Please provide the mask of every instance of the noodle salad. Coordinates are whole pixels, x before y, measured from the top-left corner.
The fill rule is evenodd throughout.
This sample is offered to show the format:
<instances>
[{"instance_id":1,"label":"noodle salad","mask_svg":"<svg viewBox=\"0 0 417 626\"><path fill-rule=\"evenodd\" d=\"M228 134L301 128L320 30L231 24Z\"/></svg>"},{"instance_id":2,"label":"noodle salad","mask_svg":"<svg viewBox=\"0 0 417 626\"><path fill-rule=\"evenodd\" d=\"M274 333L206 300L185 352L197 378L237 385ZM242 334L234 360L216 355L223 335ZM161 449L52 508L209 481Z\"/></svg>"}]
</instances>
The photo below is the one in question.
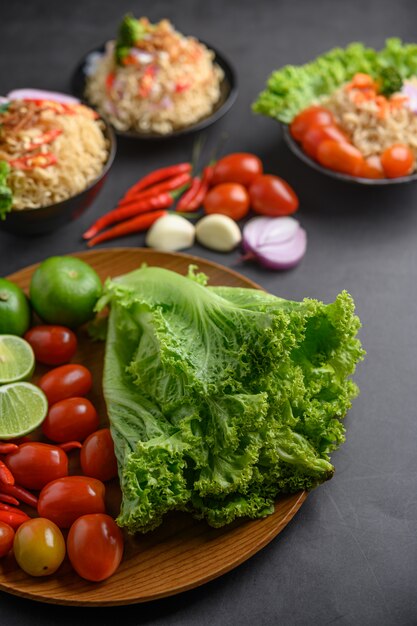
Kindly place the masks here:
<instances>
[{"instance_id":1,"label":"noodle salad","mask_svg":"<svg viewBox=\"0 0 417 626\"><path fill-rule=\"evenodd\" d=\"M4 217L8 210L34 209L51 205L71 197L84 190L101 172L108 157L108 143L103 133L103 126L97 115L92 109L80 104L70 104L46 100L24 99L8 101L0 105L0 214Z\"/></svg>"},{"instance_id":2,"label":"noodle salad","mask_svg":"<svg viewBox=\"0 0 417 626\"><path fill-rule=\"evenodd\" d=\"M224 73L214 61L214 53L193 37L186 37L174 29L171 23L165 19L153 25L147 18L136 19L127 15L120 26L117 39L107 43L104 55L92 55L87 71L86 97L90 103L120 131L152 132L163 135L192 124L210 114L221 96L220 88Z\"/></svg>"}]
</instances>

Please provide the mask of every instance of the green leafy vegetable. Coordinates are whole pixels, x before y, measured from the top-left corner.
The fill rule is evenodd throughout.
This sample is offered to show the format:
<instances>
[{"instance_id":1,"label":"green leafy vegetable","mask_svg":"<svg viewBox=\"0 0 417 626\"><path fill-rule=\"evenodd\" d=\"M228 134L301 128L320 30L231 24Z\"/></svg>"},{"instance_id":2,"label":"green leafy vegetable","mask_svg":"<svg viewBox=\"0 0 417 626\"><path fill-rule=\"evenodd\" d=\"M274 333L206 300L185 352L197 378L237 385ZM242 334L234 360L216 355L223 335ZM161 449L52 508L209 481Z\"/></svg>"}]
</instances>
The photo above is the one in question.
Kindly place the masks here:
<instances>
[{"instance_id":1,"label":"green leafy vegetable","mask_svg":"<svg viewBox=\"0 0 417 626\"><path fill-rule=\"evenodd\" d=\"M11 210L13 202L13 196L11 188L7 184L7 178L10 172L10 168L9 164L5 161L0 161L0 219L4 220L7 214Z\"/></svg>"},{"instance_id":2,"label":"green leafy vegetable","mask_svg":"<svg viewBox=\"0 0 417 626\"><path fill-rule=\"evenodd\" d=\"M378 79L387 67L396 70L402 80L417 75L417 44L403 44L400 39L392 38L386 41L385 48L380 51L365 47L362 43L352 43L344 49L336 48L318 57L313 61L301 66L294 66L288 65L272 74L268 80L267 87L259 96L253 107L254 111L277 119L288 124L296 114L320 98L329 94L348 81L358 72L366 73Z\"/></svg>"},{"instance_id":3,"label":"green leafy vegetable","mask_svg":"<svg viewBox=\"0 0 417 626\"><path fill-rule=\"evenodd\" d=\"M388 97L395 93L400 91L403 84L403 81L400 74L396 69L391 67L387 67L382 69L380 73L379 79L380 83L380 93Z\"/></svg>"},{"instance_id":4,"label":"green leafy vegetable","mask_svg":"<svg viewBox=\"0 0 417 626\"><path fill-rule=\"evenodd\" d=\"M341 422L358 390L349 377L364 354L356 335L361 323L355 315L352 298L344 291L329 306L309 298L300 303L287 301L257 290L223 287L206 287L203 275L194 273L194 268L186 278L162 268L145 267L107 283L99 308L110 305L103 385L119 467L123 500L118 522L132 532L150 530L159 524L169 510L185 510L215 526L221 526L241 516L262 517L272 512L277 495L315 487L334 475L328 454L344 441L344 428Z\"/></svg>"},{"instance_id":5,"label":"green leafy vegetable","mask_svg":"<svg viewBox=\"0 0 417 626\"><path fill-rule=\"evenodd\" d=\"M146 31L143 25L139 20L135 19L132 15L128 14L123 19L119 27L115 48L115 57L116 61L119 65L123 64L124 59L130 54L130 50L135 44L138 41L143 37Z\"/></svg>"}]
</instances>

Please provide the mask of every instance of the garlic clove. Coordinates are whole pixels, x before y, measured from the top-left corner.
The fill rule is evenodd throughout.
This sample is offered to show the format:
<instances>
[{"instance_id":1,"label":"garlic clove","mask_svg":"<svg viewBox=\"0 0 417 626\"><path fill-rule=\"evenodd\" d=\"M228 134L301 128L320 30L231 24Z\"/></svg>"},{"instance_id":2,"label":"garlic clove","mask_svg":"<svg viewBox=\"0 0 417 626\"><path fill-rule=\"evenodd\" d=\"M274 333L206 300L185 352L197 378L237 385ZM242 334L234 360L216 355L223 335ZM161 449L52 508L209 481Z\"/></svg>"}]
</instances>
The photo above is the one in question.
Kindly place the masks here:
<instances>
[{"instance_id":1,"label":"garlic clove","mask_svg":"<svg viewBox=\"0 0 417 626\"><path fill-rule=\"evenodd\" d=\"M153 248L166 251L174 251L192 247L195 237L195 229L194 225L184 218L178 215L170 214L160 218L152 225L147 234L146 239L146 245Z\"/></svg>"},{"instance_id":2,"label":"garlic clove","mask_svg":"<svg viewBox=\"0 0 417 626\"><path fill-rule=\"evenodd\" d=\"M202 218L196 225L196 237L199 243L210 249L223 252L228 252L234 249L241 241L242 237L240 229L236 222L229 217L221 214L211 214Z\"/></svg>"}]
</instances>

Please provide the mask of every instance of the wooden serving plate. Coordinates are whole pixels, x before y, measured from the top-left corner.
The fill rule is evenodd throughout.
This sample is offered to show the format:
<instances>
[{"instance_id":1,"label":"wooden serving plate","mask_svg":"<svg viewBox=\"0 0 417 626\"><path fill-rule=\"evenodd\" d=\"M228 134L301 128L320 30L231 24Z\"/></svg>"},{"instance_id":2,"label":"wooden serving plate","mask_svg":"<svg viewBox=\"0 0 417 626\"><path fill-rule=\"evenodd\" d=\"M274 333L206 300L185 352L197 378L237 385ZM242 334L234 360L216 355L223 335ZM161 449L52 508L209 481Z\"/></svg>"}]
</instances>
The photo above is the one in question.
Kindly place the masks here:
<instances>
[{"instance_id":1,"label":"wooden serving plate","mask_svg":"<svg viewBox=\"0 0 417 626\"><path fill-rule=\"evenodd\" d=\"M55 575L44 578L32 578L19 569L12 556L0 560L0 589L9 593L43 602L68 605L93 606L120 605L148 601L179 593L203 584L229 571L256 553L275 537L290 521L307 497L305 491L278 500L273 514L262 520L236 522L220 529L214 529L186 514L171 514L157 530L144 535L126 536L125 553L121 566L112 577L101 583L91 583L79 578L66 559ZM209 276L209 284L261 288L243 276L212 262L186 255L157 252L146 249L120 248L78 253L74 255L87 261L98 273L103 280L134 270L144 263L161 266L185 274L191 262ZM107 420L101 385L104 344L93 343L82 330L79 334L79 349L73 361L85 364L93 372L94 384L90 397L100 413L103 426ZM33 265L7 277L28 291L31 276L37 265ZM112 500L109 513L118 514L112 509L116 500ZM114 485L110 485L109 492L115 491ZM36 376L46 370L38 369Z\"/></svg>"}]
</instances>

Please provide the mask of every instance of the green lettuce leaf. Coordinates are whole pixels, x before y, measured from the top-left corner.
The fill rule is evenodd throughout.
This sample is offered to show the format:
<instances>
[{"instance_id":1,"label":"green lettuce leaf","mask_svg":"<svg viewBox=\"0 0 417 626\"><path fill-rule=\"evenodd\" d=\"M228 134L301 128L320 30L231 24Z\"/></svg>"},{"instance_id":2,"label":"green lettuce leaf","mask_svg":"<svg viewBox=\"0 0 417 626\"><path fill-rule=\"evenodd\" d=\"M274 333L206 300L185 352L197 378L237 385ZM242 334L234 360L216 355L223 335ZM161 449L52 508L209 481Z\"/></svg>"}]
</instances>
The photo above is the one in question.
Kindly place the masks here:
<instances>
[{"instance_id":1,"label":"green lettuce leaf","mask_svg":"<svg viewBox=\"0 0 417 626\"><path fill-rule=\"evenodd\" d=\"M243 516L261 517L270 513L279 494L312 488L331 477L334 471L328 454L344 441L344 429L341 421L358 391L350 376L364 353L356 336L360 326L351 297L344 291L329 306L309 298L300 303L287 301L257 290L206 286L206 278L191 268L188 278L161 268L145 267L107 283L99 308L110 305L104 376L104 390L119 469L123 498L118 523L132 532L150 530L159 524L169 510L185 510L217 527Z\"/></svg>"}]
</instances>

